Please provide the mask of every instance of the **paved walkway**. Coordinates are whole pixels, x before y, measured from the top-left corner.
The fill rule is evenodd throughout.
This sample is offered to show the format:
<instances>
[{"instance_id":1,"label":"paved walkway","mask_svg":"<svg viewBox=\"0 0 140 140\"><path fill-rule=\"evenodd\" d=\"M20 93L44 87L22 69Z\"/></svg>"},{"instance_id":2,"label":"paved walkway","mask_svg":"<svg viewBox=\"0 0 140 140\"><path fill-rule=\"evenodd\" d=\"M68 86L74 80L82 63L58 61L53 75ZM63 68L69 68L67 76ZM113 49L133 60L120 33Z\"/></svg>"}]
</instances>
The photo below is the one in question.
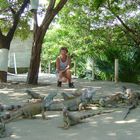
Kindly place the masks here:
<instances>
[{"instance_id":1,"label":"paved walkway","mask_svg":"<svg viewBox=\"0 0 140 140\"><path fill-rule=\"evenodd\" d=\"M34 119L25 119L19 120L14 122L14 121L6 125L13 133L12 136L2 140L140 140L140 132L139 134L140 126L140 108L138 107L130 113L126 120L122 120L124 114L127 109L120 109L112 113L96 116L90 118L85 120L84 123L71 127L69 130L63 130L57 127L63 124L62 113L57 111L52 112L51 110L45 114L51 119L47 120L42 120L40 115L37 116L37 119L33 120ZM29 86L20 84L20 85L16 84L13 86L5 87L0 90L0 102L7 104L19 104L23 103L27 100L28 96L24 91L28 88L37 92L41 94L46 95L51 92L58 91L59 97L61 92L69 92L69 93L73 92L77 89L83 89L90 86L94 87L98 89L96 94L99 96L105 96L103 95L113 94L116 92L121 90L122 84L133 89L140 91L140 86L132 83L117 83L105 81L93 81L93 82L86 80L76 79L75 82L76 88L72 89L68 88L67 84L63 84L63 88L56 88L56 82L55 75L41 74L39 77L39 83L49 83L45 85L33 86ZM9 74L8 79L10 81L26 81L26 75L9 76Z\"/></svg>"},{"instance_id":2,"label":"paved walkway","mask_svg":"<svg viewBox=\"0 0 140 140\"><path fill-rule=\"evenodd\" d=\"M38 78L39 76L38 81L39 82L43 83L42 82L44 83L46 82L53 83L55 80L56 82L56 75L54 74L43 73L39 73ZM9 73L7 78L9 82L10 81L24 81L25 82L27 78L27 74L16 74L18 75Z\"/></svg>"}]
</instances>

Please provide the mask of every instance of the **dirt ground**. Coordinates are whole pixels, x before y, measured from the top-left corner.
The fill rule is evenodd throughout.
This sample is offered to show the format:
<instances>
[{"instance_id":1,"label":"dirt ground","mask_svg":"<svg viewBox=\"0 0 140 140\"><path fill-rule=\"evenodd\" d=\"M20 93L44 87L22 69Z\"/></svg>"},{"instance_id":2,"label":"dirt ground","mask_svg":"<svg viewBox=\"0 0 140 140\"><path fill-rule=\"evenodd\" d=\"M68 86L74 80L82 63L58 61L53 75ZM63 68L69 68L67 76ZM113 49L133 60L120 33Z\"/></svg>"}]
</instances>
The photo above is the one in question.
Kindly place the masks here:
<instances>
[{"instance_id":1,"label":"dirt ground","mask_svg":"<svg viewBox=\"0 0 140 140\"><path fill-rule=\"evenodd\" d=\"M36 119L23 119L16 121L14 121L6 125L7 129L12 132L12 136L5 138L0 138L6 140L64 140L121 140L140 140L140 107L138 106L137 108L131 111L126 120L122 119L126 110L125 108L121 109L121 108L114 112L108 114L104 114L92 117L84 120L84 123L79 124L71 127L70 129L66 130L59 128L63 123L62 116L62 112L56 111L51 111L45 112L49 119L47 120L42 120L41 115L38 115ZM26 79L26 75L22 75L14 76L9 75L8 78L9 83L0 85L0 103L7 104L23 104L27 101L28 97L24 90L30 89L40 94L45 95L52 92L57 92L58 94L56 98L60 98L60 93L64 91L65 92L71 93L78 89L83 89L89 87L93 87L97 89L96 95L101 96L114 94L116 92L121 91L121 87L124 86L131 88L136 91L140 91L140 85L135 84L131 83L120 83L122 82L117 83L105 81L94 81L74 79L75 87L76 88L72 89L68 88L67 84L63 84L63 88L56 88L56 79L54 75L39 75L39 85L37 86L27 85L24 83ZM12 85L11 83L12 80Z\"/></svg>"}]
</instances>

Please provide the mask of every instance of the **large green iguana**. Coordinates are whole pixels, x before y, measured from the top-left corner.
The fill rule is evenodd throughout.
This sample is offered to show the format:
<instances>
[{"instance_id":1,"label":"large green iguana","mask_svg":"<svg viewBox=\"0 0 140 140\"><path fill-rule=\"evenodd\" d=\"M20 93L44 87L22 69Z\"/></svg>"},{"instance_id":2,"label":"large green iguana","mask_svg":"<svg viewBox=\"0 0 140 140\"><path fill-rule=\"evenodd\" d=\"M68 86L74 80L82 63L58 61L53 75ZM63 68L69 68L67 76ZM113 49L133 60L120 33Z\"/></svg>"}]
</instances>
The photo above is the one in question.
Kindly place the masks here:
<instances>
[{"instance_id":1,"label":"large green iguana","mask_svg":"<svg viewBox=\"0 0 140 140\"><path fill-rule=\"evenodd\" d=\"M121 87L122 91L118 92L115 93L115 94L108 96L100 97L99 100L99 105L101 105L103 107L111 106L116 107L120 104L122 103L123 104L128 104L130 105L129 107L131 108L131 102L132 102L135 100L132 98L136 98L135 99L137 98L136 102L138 101L139 98L140 100L140 94L139 92L135 92L131 90L133 89L127 88L124 86Z\"/></svg>"},{"instance_id":2,"label":"large green iguana","mask_svg":"<svg viewBox=\"0 0 140 140\"><path fill-rule=\"evenodd\" d=\"M126 119L131 110L136 108L139 104L140 94L139 92L137 92L131 91L133 90L129 88L128 90L126 87L125 93L126 91L127 101L128 106L125 114L123 118L124 119Z\"/></svg>"},{"instance_id":3,"label":"large green iguana","mask_svg":"<svg viewBox=\"0 0 140 140\"><path fill-rule=\"evenodd\" d=\"M0 118L0 138L8 137L10 135L10 131L9 133L5 126L5 124L2 118Z\"/></svg>"},{"instance_id":4,"label":"large green iguana","mask_svg":"<svg viewBox=\"0 0 140 140\"><path fill-rule=\"evenodd\" d=\"M36 115L38 114L42 114L42 118L45 119L45 115L44 112L45 110L43 106L42 102L38 102L34 103L29 103L25 105L21 108L15 111L10 113L11 114L8 114L7 118L5 117L3 117L5 122L7 123L20 117L28 118L32 118Z\"/></svg>"},{"instance_id":5,"label":"large green iguana","mask_svg":"<svg viewBox=\"0 0 140 140\"><path fill-rule=\"evenodd\" d=\"M44 104L44 105L46 109L46 110L53 111L62 111L62 110L64 106L64 104L71 107L69 107L71 111L72 110L78 110L78 108L77 108L79 104L81 101L82 100L78 97L79 98L75 97L72 99L73 98L69 98L65 101L66 100L61 101L63 100L59 101L53 101L53 99L51 99L51 104L50 101L48 105L48 103ZM41 99L42 97L42 96L35 92L30 90L26 90L26 92L31 98L36 99ZM64 95L65 97L65 93L62 93L62 97Z\"/></svg>"},{"instance_id":6,"label":"large green iguana","mask_svg":"<svg viewBox=\"0 0 140 140\"><path fill-rule=\"evenodd\" d=\"M24 91L32 98L35 99L43 99L45 96L39 94L35 92L28 89Z\"/></svg>"},{"instance_id":7,"label":"large green iguana","mask_svg":"<svg viewBox=\"0 0 140 140\"><path fill-rule=\"evenodd\" d=\"M49 101L49 104L44 104L44 105L46 108L46 110L57 111L62 110L64 106L67 106L68 109L73 111L80 110L81 110L81 108L85 107L86 104L90 102L89 101L93 98L93 96L95 93L95 89L91 87L84 90L84 91L79 94L79 93L75 95L70 93L71 94L63 93L61 94L64 100L65 101L53 101L53 99L51 99L51 104ZM26 90L26 93L34 99L41 99L45 97L43 96L42 96L35 92L34 91Z\"/></svg>"},{"instance_id":8,"label":"large green iguana","mask_svg":"<svg viewBox=\"0 0 140 140\"><path fill-rule=\"evenodd\" d=\"M89 88L87 89L80 95L75 97L74 95L70 96L66 93L62 93L61 95L63 96L64 100L64 101L59 102L55 102L55 101L50 104L47 108L47 110L61 110L65 107L63 106L67 107L68 110L73 111L82 110L82 108L85 108L88 103L89 105L92 99L95 94L95 89L93 88Z\"/></svg>"},{"instance_id":9,"label":"large green iguana","mask_svg":"<svg viewBox=\"0 0 140 140\"><path fill-rule=\"evenodd\" d=\"M89 111L91 112L86 112L86 114L79 115L81 114L76 115L72 112L69 112L66 107L64 107L63 112L63 117L64 125L60 127L62 128L67 129L70 127L70 126L75 125L81 122L81 120L88 118L93 116L98 115L105 113L110 113L114 111L115 110L108 110L104 111L106 110L102 111L104 110L91 111L93 112Z\"/></svg>"},{"instance_id":10,"label":"large green iguana","mask_svg":"<svg viewBox=\"0 0 140 140\"><path fill-rule=\"evenodd\" d=\"M111 106L116 107L118 106L118 103L124 103L126 101L126 97L124 96L125 95L120 92L118 92L114 94L109 96L101 97L100 97L99 101L99 105L103 107Z\"/></svg>"},{"instance_id":11,"label":"large green iguana","mask_svg":"<svg viewBox=\"0 0 140 140\"><path fill-rule=\"evenodd\" d=\"M42 118L45 119L45 113L47 104L49 107L49 104L51 104L53 97L56 96L56 93L52 94L52 93L50 94L43 99L37 102L29 103L28 103L24 105L19 109L15 111L12 112L6 116L2 116L6 123L11 121L20 117L28 118L32 118L36 115L38 114L42 114Z\"/></svg>"}]
</instances>

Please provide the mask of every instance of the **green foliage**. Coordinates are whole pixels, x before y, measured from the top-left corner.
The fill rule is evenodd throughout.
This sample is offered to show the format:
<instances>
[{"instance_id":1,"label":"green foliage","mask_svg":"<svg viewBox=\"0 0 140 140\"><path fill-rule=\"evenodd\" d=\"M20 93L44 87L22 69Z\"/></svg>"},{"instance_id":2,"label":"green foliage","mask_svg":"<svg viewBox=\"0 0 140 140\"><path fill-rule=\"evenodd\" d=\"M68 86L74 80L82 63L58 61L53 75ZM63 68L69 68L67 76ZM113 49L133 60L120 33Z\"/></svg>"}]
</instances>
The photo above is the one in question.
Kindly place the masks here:
<instances>
[{"instance_id":1,"label":"green foliage","mask_svg":"<svg viewBox=\"0 0 140 140\"><path fill-rule=\"evenodd\" d=\"M69 48L69 53L73 56L72 63L72 67L75 59L77 63L77 76L81 77L85 76L86 70L86 66L87 58L89 57L94 59L96 63L96 67L95 72L97 79L106 80L112 80L114 77L114 61L116 58L119 59L119 77L121 81L129 81L134 82L138 81L140 65L140 60L139 62L140 54L140 46L135 40L137 39L134 33L128 31L120 21L117 20L116 15L119 15L125 24L131 29L135 31L138 35L140 31L139 22L140 24L139 14L134 13L138 10L137 2L132 1L128 0L101 0L103 1L96 0L92 1L90 0L86 0L77 1L73 0L68 2L66 6L61 12L56 20L60 28L50 28L48 33L44 42L45 45L43 50L42 59L46 55L46 60L52 58L50 59L54 62L58 54L59 47L64 45ZM72 68L73 72L75 70Z\"/></svg>"},{"instance_id":2,"label":"green foliage","mask_svg":"<svg viewBox=\"0 0 140 140\"><path fill-rule=\"evenodd\" d=\"M0 0L1 7L0 8L0 12L1 12L9 6L7 5L9 5L7 0Z\"/></svg>"},{"instance_id":3,"label":"green foliage","mask_svg":"<svg viewBox=\"0 0 140 140\"><path fill-rule=\"evenodd\" d=\"M101 5L105 3L107 0L94 0L94 6L97 10L100 6L101 8Z\"/></svg>"},{"instance_id":4,"label":"green foliage","mask_svg":"<svg viewBox=\"0 0 140 140\"><path fill-rule=\"evenodd\" d=\"M10 29L12 27L13 23L14 14L18 11L20 7L23 2L23 0L14 1L4 0L0 0L0 15L1 13L0 20L0 28L2 32L2 33L6 35ZM16 35L22 38L23 39L27 38L29 34L30 28L29 22L31 21L31 16L32 16L30 12L28 11L29 7L27 7L22 15L15 34Z\"/></svg>"},{"instance_id":5,"label":"green foliage","mask_svg":"<svg viewBox=\"0 0 140 140\"><path fill-rule=\"evenodd\" d=\"M120 78L122 81L135 82L139 81L139 78L138 80L140 73L139 68L140 70L140 64L139 60L140 56L140 50L139 48L135 48L134 50L134 48L130 48L129 54L128 52L127 55L126 59L122 59L120 63Z\"/></svg>"}]
</instances>

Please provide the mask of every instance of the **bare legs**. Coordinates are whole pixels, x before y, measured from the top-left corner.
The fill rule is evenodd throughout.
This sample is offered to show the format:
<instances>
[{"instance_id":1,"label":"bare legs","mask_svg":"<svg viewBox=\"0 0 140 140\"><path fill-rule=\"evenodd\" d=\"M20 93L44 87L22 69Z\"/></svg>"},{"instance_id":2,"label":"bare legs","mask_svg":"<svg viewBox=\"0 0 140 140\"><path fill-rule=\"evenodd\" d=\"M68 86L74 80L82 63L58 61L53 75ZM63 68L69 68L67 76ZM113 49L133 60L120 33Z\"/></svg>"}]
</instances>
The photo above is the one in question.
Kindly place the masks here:
<instances>
[{"instance_id":1,"label":"bare legs","mask_svg":"<svg viewBox=\"0 0 140 140\"><path fill-rule=\"evenodd\" d=\"M61 83L63 78L64 77L67 81L68 79L69 87L74 87L73 83L71 81L71 73L70 69L65 70L67 71L61 72L59 74L59 79L58 79Z\"/></svg>"}]
</instances>

